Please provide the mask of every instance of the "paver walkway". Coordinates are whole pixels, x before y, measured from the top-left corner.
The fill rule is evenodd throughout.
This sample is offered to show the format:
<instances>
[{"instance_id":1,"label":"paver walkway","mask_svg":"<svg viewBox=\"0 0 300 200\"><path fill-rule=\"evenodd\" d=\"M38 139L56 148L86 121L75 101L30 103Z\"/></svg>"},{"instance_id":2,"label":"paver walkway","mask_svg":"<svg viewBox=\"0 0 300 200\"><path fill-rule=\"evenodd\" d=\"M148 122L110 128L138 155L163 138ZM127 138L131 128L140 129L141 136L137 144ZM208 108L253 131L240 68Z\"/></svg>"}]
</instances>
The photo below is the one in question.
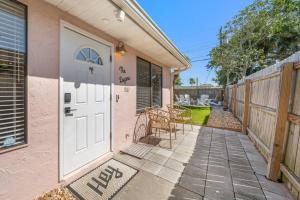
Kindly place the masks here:
<instances>
[{"instance_id":1,"label":"paver walkway","mask_svg":"<svg viewBox=\"0 0 300 200\"><path fill-rule=\"evenodd\" d=\"M219 128L223 129L227 129L231 130L240 131L242 130L242 126L240 122L237 118L235 118L231 112L227 111L225 111L221 108L214 108L211 113L207 123L207 126Z\"/></svg>"},{"instance_id":2,"label":"paver walkway","mask_svg":"<svg viewBox=\"0 0 300 200\"><path fill-rule=\"evenodd\" d=\"M265 178L266 164L247 136L241 134L237 132L222 130L221 129L194 127L194 131L186 131L186 134L179 133L172 150L155 147L142 159L138 159L127 155L118 154L114 158L141 170L113 199L131 200L140 199L138 200L183 199L222 199L226 200L235 199L270 199L274 200L285 199L292 199L289 192L283 184L271 182ZM168 140L162 140L160 144L163 146L168 144Z\"/></svg>"}]
</instances>

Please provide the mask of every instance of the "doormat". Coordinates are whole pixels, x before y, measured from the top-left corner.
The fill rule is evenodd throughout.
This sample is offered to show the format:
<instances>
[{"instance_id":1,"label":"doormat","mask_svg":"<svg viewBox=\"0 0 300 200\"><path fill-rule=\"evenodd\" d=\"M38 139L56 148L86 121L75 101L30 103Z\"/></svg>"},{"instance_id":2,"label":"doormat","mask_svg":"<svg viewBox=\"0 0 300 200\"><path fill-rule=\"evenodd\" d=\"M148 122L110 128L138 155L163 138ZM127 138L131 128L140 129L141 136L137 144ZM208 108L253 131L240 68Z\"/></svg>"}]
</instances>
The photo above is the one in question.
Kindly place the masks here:
<instances>
[{"instance_id":1,"label":"doormat","mask_svg":"<svg viewBox=\"0 0 300 200\"><path fill-rule=\"evenodd\" d=\"M67 186L70 191L80 200L107 200L112 199L114 195L124 187L138 172L138 170L131 167L118 161L111 159L102 165L96 168Z\"/></svg>"},{"instance_id":2,"label":"doormat","mask_svg":"<svg viewBox=\"0 0 300 200\"><path fill-rule=\"evenodd\" d=\"M142 158L149 152L151 151L153 146L151 145L146 144L142 143L139 143L135 144L131 144L128 148L123 151L122 152L127 154L141 159Z\"/></svg>"}]
</instances>

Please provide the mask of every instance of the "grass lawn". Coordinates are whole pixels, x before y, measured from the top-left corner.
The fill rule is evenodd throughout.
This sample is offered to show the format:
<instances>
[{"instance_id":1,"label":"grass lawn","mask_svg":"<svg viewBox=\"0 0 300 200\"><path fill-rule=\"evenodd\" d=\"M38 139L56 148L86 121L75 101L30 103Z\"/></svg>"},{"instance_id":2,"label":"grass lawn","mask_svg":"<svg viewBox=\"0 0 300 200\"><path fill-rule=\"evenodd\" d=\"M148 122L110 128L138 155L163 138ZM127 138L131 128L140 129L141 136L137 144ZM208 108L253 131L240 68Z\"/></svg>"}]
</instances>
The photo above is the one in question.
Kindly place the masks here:
<instances>
[{"instance_id":1,"label":"grass lawn","mask_svg":"<svg viewBox=\"0 0 300 200\"><path fill-rule=\"evenodd\" d=\"M196 107L188 106L190 107L186 107L192 110L192 123L194 124L201 125L205 125L207 123L209 116L211 112L211 108L209 107Z\"/></svg>"}]
</instances>

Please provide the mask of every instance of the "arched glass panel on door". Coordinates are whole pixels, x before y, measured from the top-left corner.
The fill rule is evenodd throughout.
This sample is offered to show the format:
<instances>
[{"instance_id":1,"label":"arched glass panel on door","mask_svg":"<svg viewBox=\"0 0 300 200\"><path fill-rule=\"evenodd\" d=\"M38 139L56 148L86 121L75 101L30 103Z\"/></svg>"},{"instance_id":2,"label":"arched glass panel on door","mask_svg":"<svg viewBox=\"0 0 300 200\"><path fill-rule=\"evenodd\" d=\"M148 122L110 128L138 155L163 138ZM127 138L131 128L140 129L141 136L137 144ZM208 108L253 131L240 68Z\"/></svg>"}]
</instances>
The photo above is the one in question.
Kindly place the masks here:
<instances>
[{"instance_id":1,"label":"arched glass panel on door","mask_svg":"<svg viewBox=\"0 0 300 200\"><path fill-rule=\"evenodd\" d=\"M76 58L78 60L90 63L101 65L103 65L102 59L101 58L99 54L94 50L90 48L84 48L80 50L77 55Z\"/></svg>"}]
</instances>

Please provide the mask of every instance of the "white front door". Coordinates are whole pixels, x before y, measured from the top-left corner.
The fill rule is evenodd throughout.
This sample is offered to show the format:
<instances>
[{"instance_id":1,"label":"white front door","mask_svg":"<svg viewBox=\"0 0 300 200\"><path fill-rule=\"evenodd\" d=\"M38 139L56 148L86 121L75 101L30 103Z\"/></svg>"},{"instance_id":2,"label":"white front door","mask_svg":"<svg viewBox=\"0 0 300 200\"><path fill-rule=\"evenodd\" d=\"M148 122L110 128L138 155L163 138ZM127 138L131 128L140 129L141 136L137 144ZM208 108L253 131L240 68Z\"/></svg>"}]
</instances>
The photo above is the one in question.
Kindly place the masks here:
<instances>
[{"instance_id":1,"label":"white front door","mask_svg":"<svg viewBox=\"0 0 300 200\"><path fill-rule=\"evenodd\" d=\"M63 162L63 176L83 166L89 162L94 160L104 154L110 151L110 69L111 65L110 58L110 47L67 28L63 28L61 38L61 77L63 81L63 94L61 98L63 98L63 128L62 138L63 142L62 150Z\"/></svg>"}]
</instances>

